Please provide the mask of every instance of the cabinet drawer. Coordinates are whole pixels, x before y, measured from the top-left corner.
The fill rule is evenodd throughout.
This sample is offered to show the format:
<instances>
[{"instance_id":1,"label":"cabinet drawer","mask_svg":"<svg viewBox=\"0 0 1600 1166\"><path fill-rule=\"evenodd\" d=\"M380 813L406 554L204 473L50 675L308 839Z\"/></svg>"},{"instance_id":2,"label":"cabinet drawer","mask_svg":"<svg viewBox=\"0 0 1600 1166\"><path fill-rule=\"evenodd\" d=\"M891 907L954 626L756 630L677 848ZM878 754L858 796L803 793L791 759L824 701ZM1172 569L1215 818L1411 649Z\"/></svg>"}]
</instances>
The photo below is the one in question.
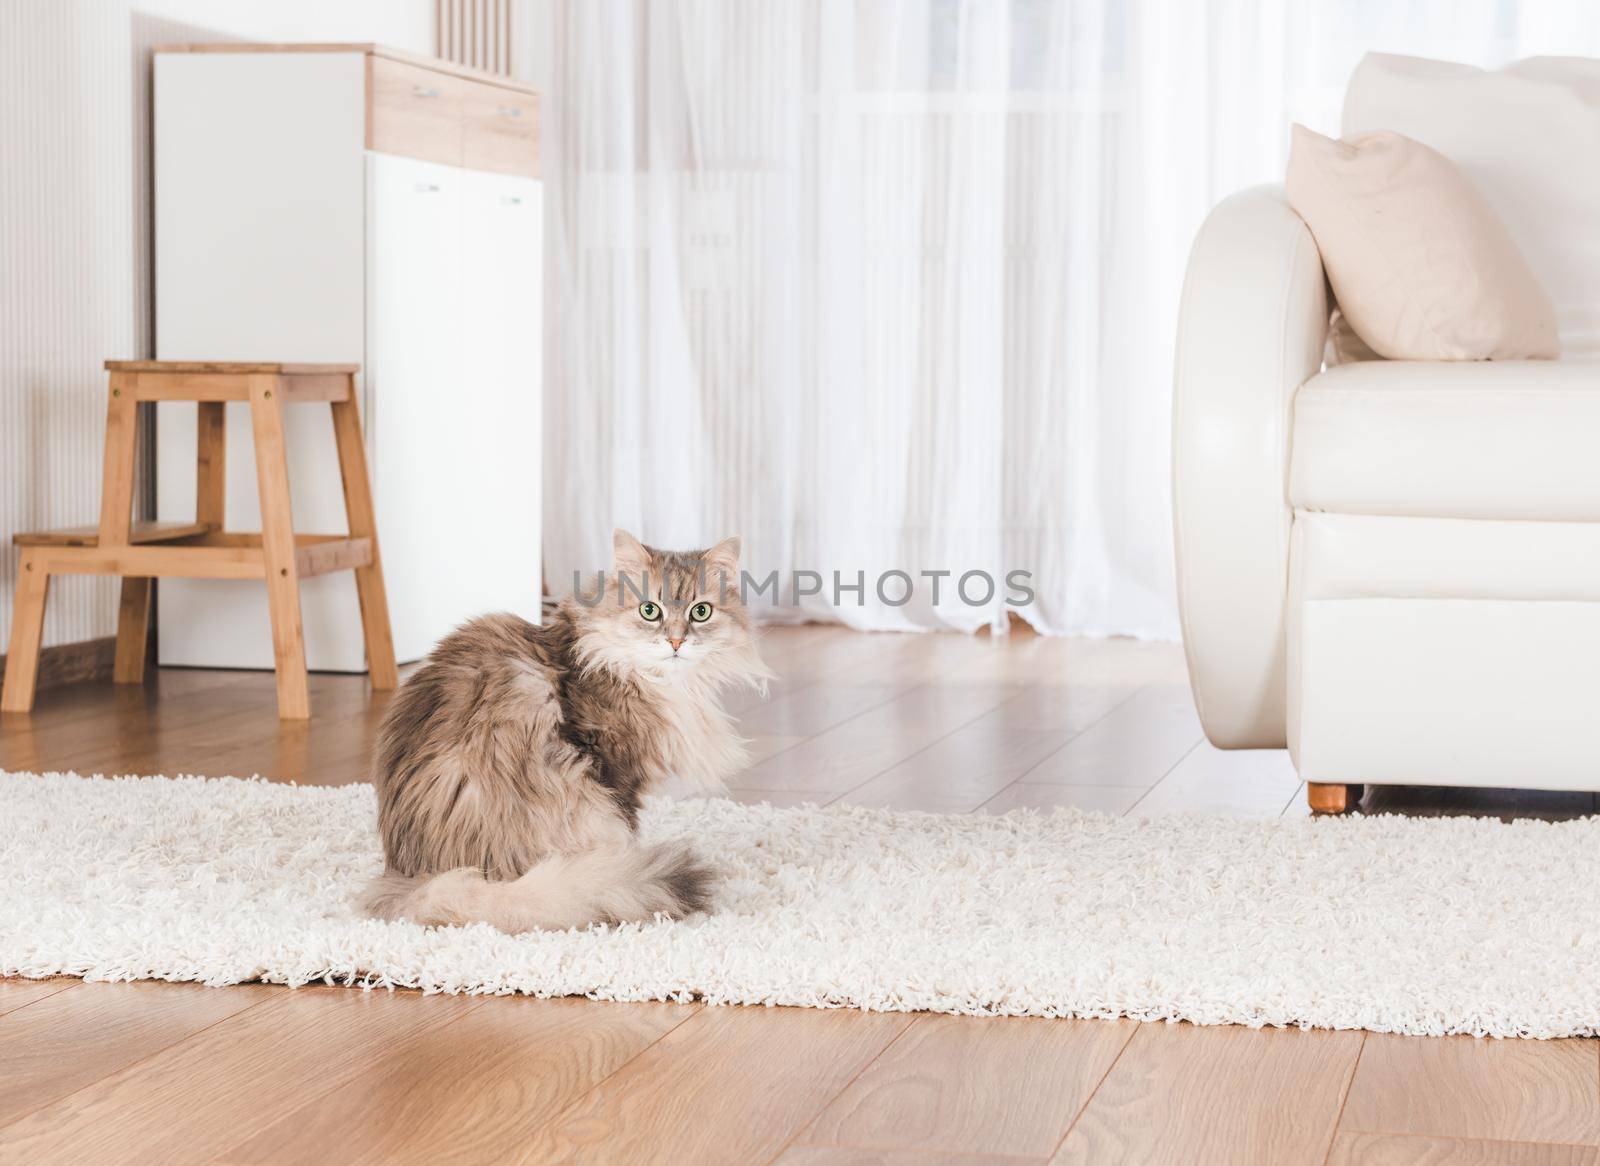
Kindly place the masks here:
<instances>
[{"instance_id":1,"label":"cabinet drawer","mask_svg":"<svg viewBox=\"0 0 1600 1166\"><path fill-rule=\"evenodd\" d=\"M463 164L466 168L531 177L538 177L539 105L537 96L488 84L469 82L463 85Z\"/></svg>"},{"instance_id":2,"label":"cabinet drawer","mask_svg":"<svg viewBox=\"0 0 1600 1166\"><path fill-rule=\"evenodd\" d=\"M367 80L367 147L375 151L452 165L462 165L464 82L443 73L369 54Z\"/></svg>"}]
</instances>

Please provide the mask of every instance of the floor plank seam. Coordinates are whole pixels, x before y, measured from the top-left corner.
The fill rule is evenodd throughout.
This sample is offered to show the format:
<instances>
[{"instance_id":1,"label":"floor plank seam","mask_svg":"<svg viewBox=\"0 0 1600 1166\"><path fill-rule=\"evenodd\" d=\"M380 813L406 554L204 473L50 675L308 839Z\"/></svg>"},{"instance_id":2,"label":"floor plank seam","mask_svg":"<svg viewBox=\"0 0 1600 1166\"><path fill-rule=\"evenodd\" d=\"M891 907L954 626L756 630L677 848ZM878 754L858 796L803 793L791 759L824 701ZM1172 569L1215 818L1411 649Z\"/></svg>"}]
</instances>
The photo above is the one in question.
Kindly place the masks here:
<instances>
[{"instance_id":1,"label":"floor plank seam","mask_svg":"<svg viewBox=\"0 0 1600 1166\"><path fill-rule=\"evenodd\" d=\"M1304 783L1300 781L1289 795L1283 806L1275 816L1282 817L1287 816L1297 800L1301 795L1304 787Z\"/></svg>"},{"instance_id":2,"label":"floor plank seam","mask_svg":"<svg viewBox=\"0 0 1600 1166\"><path fill-rule=\"evenodd\" d=\"M1129 1034L1085 1098L1057 1141L1046 1161L1054 1161L1059 1154L1074 1129L1120 1061L1140 1030L1139 1024L1135 1023Z\"/></svg>"},{"instance_id":3,"label":"floor plank seam","mask_svg":"<svg viewBox=\"0 0 1600 1166\"><path fill-rule=\"evenodd\" d=\"M952 1154L958 1156L969 1153L985 1159L1000 1159L1020 1163L1045 1163L1049 1161L1048 1157L1035 1155L1024 1155L988 1150L976 1151L954 1151L942 1149L930 1150L924 1147L856 1142L812 1142L797 1138L785 1146L779 1157L789 1149L811 1148L827 1150L862 1150L874 1153L921 1154Z\"/></svg>"},{"instance_id":4,"label":"floor plank seam","mask_svg":"<svg viewBox=\"0 0 1600 1166\"><path fill-rule=\"evenodd\" d=\"M794 734L797 738L794 742L761 759L761 764L765 764L775 758L780 757L801 746L827 733L831 732L897 700L926 685L916 683L902 689L890 688L892 694L879 702L860 709L841 720L808 734ZM772 734L780 737L785 734Z\"/></svg>"},{"instance_id":5,"label":"floor plank seam","mask_svg":"<svg viewBox=\"0 0 1600 1166\"><path fill-rule=\"evenodd\" d=\"M1600 1147L1600 1140L1592 1142L1551 1141L1484 1137L1479 1136L1432 1132L1350 1129L1340 1129L1338 1134L1390 1138L1401 1138L1415 1140L1444 1140L1494 1146L1549 1148L1595 1149ZM1416 1037L1411 1039L1423 1040L1440 1038Z\"/></svg>"},{"instance_id":6,"label":"floor plank seam","mask_svg":"<svg viewBox=\"0 0 1600 1166\"><path fill-rule=\"evenodd\" d=\"M82 1092L121 1075L132 1072L152 1060L218 1026L226 1023L255 1009L275 1003L275 998L264 997L260 1001L247 1005L171 1042L150 1051L143 1056L115 1068L69 1091L51 1099L0 1124L0 1133L37 1113L62 1103ZM234 986L227 986L222 988L208 989L225 991Z\"/></svg>"},{"instance_id":7,"label":"floor plank seam","mask_svg":"<svg viewBox=\"0 0 1600 1166\"><path fill-rule=\"evenodd\" d=\"M921 747L874 772L855 785L830 797L828 801L818 804L831 806L861 789L892 769L913 760L938 744L1001 708L1012 700L1022 696L1020 692L996 705L979 712L967 720L957 723L949 731L930 741ZM918 685L907 691L906 695L922 689L933 689L932 683ZM1064 748L1070 741L1062 744L1059 748Z\"/></svg>"},{"instance_id":8,"label":"floor plank seam","mask_svg":"<svg viewBox=\"0 0 1600 1166\"><path fill-rule=\"evenodd\" d=\"M810 1130L818 1118L837 1100L845 1094L865 1072L901 1040L923 1018L919 1015L912 1014L900 1031L858 1069L836 1092L821 1103L805 1122L798 1124L796 1133L791 1135L768 1162L769 1166L783 1156L791 1146L797 1143L805 1132Z\"/></svg>"},{"instance_id":9,"label":"floor plank seam","mask_svg":"<svg viewBox=\"0 0 1600 1166\"><path fill-rule=\"evenodd\" d=\"M346 1073L319 1082L323 1092L310 1095L300 1104L290 1106L282 1112L266 1115L235 1140L228 1143L216 1156L219 1160L246 1144L268 1129L302 1111L322 1102L326 1096L366 1071L366 1065L353 1062ZM441 1022L425 1024L404 1036L396 1047L403 1048L425 1035L444 1031L485 1006L492 997L486 997L463 1007L458 1015ZM349 985L334 985L345 990L377 991L371 988L356 989ZM392 996L396 989L388 989ZM223 1018L230 1021L234 1017Z\"/></svg>"},{"instance_id":10,"label":"floor plank seam","mask_svg":"<svg viewBox=\"0 0 1600 1166\"><path fill-rule=\"evenodd\" d=\"M580 1092L566 1105L535 1130L530 1132L530 1141L536 1134L555 1127L571 1113L579 1109L589 1097L668 1036L699 1016L704 1014L708 1006L703 1003L695 1003L690 1012L675 1024L671 1025L614 1067L611 1071ZM520 1159L519 1163L528 1161L525 1157Z\"/></svg>"},{"instance_id":11,"label":"floor plank seam","mask_svg":"<svg viewBox=\"0 0 1600 1166\"><path fill-rule=\"evenodd\" d=\"M762 707L776 700L781 700L811 690L824 682L822 677L805 680L783 691L779 697L773 698L759 691L745 689L738 698L741 702L741 707L725 709L736 714ZM749 704L742 704L746 699Z\"/></svg>"},{"instance_id":12,"label":"floor plank seam","mask_svg":"<svg viewBox=\"0 0 1600 1166\"><path fill-rule=\"evenodd\" d=\"M1181 754L1165 772L1125 811L1123 816L1131 816L1144 801L1175 771L1182 765L1184 761L1198 750L1205 741L1204 735Z\"/></svg>"},{"instance_id":13,"label":"floor plank seam","mask_svg":"<svg viewBox=\"0 0 1600 1166\"><path fill-rule=\"evenodd\" d=\"M1026 781L1027 776L1090 730L1096 727L1143 693L1156 685L1134 685L1126 695L1088 723L1076 730L1067 730L1071 735L1066 742L1019 775L1013 784ZM1017 700L1026 694L1026 689L1012 699Z\"/></svg>"},{"instance_id":14,"label":"floor plank seam","mask_svg":"<svg viewBox=\"0 0 1600 1166\"><path fill-rule=\"evenodd\" d=\"M1367 1041L1367 1034L1363 1031L1360 1043L1349 1074L1345 1082L1326 1151L1323 1157L1324 1166L1331 1160L1332 1151L1340 1136L1345 1110L1356 1078Z\"/></svg>"},{"instance_id":15,"label":"floor plank seam","mask_svg":"<svg viewBox=\"0 0 1600 1166\"><path fill-rule=\"evenodd\" d=\"M12 1016L26 1008L43 1001L51 999L63 992L68 991L83 984L83 980L72 980L51 991L31 999L13 1007L0 1009L0 1017Z\"/></svg>"},{"instance_id":16,"label":"floor plank seam","mask_svg":"<svg viewBox=\"0 0 1600 1166\"><path fill-rule=\"evenodd\" d=\"M1070 734L1068 740L1030 766L999 791L983 801L970 812L978 812L1017 785L1026 784L1028 775L1064 750L1088 732L1151 686L1133 686L1130 693L1096 718L1076 731L1067 730ZM1018 700L1026 694L1026 690L1011 699ZM990 712L1004 708L1008 700Z\"/></svg>"}]
</instances>

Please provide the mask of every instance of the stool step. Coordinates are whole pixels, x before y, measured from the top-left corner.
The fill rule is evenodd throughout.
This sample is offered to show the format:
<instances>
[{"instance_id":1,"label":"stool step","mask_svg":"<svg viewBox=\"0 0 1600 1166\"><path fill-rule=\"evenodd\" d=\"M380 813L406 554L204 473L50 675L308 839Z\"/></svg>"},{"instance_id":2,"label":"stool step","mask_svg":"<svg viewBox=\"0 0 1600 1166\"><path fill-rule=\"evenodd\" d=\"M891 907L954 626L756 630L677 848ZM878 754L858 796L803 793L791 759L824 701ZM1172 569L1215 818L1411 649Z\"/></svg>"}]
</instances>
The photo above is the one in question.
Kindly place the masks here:
<instances>
[{"instance_id":1,"label":"stool step","mask_svg":"<svg viewBox=\"0 0 1600 1166\"><path fill-rule=\"evenodd\" d=\"M132 372L242 375L253 374L276 374L292 376L334 374L353 374L359 371L359 364L345 363L226 362L203 361L109 360L104 362L106 370L118 372Z\"/></svg>"},{"instance_id":2,"label":"stool step","mask_svg":"<svg viewBox=\"0 0 1600 1166\"><path fill-rule=\"evenodd\" d=\"M338 571L368 566L372 559L372 541L369 537L308 533L295 533L297 575L302 578ZM258 532L212 531L198 535L184 544L203 547L244 549L259 552L263 544L263 535Z\"/></svg>"},{"instance_id":3,"label":"stool step","mask_svg":"<svg viewBox=\"0 0 1600 1166\"><path fill-rule=\"evenodd\" d=\"M100 548L97 538L84 542L53 541L27 544L45 573L197 578L258 579L265 576L266 566L261 533L210 531L201 525L180 535L168 534L164 544ZM295 534L295 571L301 579L341 570L351 570L370 566L373 558L372 538L322 534Z\"/></svg>"},{"instance_id":4,"label":"stool step","mask_svg":"<svg viewBox=\"0 0 1600 1166\"><path fill-rule=\"evenodd\" d=\"M372 561L372 539L365 537L338 537L303 541L307 537L296 535L296 565L299 576L305 578L341 570L351 570L369 566Z\"/></svg>"},{"instance_id":5,"label":"stool step","mask_svg":"<svg viewBox=\"0 0 1600 1166\"><path fill-rule=\"evenodd\" d=\"M26 546L96 547L99 542L99 526L79 526L46 531L16 533L12 540L14 545ZM207 524L194 522L140 522L131 524L130 543L136 545L173 541L205 534L209 528Z\"/></svg>"}]
</instances>

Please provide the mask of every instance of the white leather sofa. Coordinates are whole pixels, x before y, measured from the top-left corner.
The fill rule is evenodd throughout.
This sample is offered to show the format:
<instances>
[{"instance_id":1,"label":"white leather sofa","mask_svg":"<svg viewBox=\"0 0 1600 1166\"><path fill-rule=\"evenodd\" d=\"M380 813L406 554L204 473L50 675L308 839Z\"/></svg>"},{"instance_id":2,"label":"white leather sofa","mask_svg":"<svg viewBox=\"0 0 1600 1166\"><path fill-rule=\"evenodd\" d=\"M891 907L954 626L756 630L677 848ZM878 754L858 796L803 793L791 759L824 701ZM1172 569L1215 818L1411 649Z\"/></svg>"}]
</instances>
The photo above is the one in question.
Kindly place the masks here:
<instances>
[{"instance_id":1,"label":"white leather sofa","mask_svg":"<svg viewBox=\"0 0 1600 1166\"><path fill-rule=\"evenodd\" d=\"M1224 748L1289 747L1316 810L1342 811L1367 783L1600 790L1600 362L1600 61L1543 58L1498 71L1373 55L1356 72L1346 96L1344 134L1389 128L1430 144L1461 165L1503 218L1558 308L1563 354L1561 361L1488 363L1362 362L1323 367L1331 299L1314 238L1275 187L1246 190L1223 201L1209 217L1194 246L1181 308L1174 410L1174 492L1180 604L1193 689L1208 738Z\"/></svg>"}]
</instances>

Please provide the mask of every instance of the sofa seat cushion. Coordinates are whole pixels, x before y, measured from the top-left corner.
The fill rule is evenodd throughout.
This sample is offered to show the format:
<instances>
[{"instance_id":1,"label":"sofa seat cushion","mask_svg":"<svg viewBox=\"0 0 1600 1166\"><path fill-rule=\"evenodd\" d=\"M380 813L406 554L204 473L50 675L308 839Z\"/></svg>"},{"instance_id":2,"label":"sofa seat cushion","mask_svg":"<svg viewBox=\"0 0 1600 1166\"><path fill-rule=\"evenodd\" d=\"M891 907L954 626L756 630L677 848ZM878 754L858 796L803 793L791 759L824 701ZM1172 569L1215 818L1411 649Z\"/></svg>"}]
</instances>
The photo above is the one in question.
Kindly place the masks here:
<instances>
[{"instance_id":1,"label":"sofa seat cushion","mask_svg":"<svg viewBox=\"0 0 1600 1166\"><path fill-rule=\"evenodd\" d=\"M1339 366L1310 379L1295 395L1289 500L1298 511L1448 518L1600 521L1600 361L1473 363L1375 361Z\"/></svg>"}]
</instances>

